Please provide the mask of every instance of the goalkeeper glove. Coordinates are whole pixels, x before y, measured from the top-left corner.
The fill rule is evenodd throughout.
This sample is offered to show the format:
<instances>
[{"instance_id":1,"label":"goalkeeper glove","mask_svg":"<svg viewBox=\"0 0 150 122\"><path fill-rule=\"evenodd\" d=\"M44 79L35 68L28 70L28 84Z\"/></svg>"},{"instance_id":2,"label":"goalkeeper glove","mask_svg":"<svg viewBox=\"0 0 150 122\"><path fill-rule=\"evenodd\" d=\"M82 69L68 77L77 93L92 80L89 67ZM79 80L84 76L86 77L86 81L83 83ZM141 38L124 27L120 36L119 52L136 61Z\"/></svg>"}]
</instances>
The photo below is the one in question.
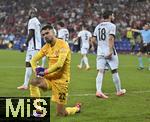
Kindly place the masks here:
<instances>
[{"instance_id":1,"label":"goalkeeper glove","mask_svg":"<svg viewBox=\"0 0 150 122\"><path fill-rule=\"evenodd\" d=\"M42 67L38 67L34 70L36 71L36 75L39 76L43 77L44 75L48 74L48 69L46 69Z\"/></svg>"},{"instance_id":2,"label":"goalkeeper glove","mask_svg":"<svg viewBox=\"0 0 150 122\"><path fill-rule=\"evenodd\" d=\"M43 77L45 75L44 70L45 72L45 68L42 67L38 67L34 70L36 71L36 75L39 76Z\"/></svg>"}]
</instances>

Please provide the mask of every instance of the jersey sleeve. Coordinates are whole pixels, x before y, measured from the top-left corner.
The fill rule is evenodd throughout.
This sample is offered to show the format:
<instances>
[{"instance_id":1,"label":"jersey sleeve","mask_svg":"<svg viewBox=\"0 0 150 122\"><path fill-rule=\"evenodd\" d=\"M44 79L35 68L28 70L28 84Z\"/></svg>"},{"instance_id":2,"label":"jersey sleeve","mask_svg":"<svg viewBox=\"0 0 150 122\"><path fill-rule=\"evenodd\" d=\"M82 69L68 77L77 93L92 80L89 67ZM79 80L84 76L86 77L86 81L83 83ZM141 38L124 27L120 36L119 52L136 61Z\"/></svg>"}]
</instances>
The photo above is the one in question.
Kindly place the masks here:
<instances>
[{"instance_id":1,"label":"jersey sleeve","mask_svg":"<svg viewBox=\"0 0 150 122\"><path fill-rule=\"evenodd\" d=\"M89 37L92 37L92 35L90 31L89 33Z\"/></svg>"},{"instance_id":2,"label":"jersey sleeve","mask_svg":"<svg viewBox=\"0 0 150 122\"><path fill-rule=\"evenodd\" d=\"M40 52L43 57L46 56L48 49L49 48L47 44L46 44L40 49L39 53Z\"/></svg>"},{"instance_id":3,"label":"jersey sleeve","mask_svg":"<svg viewBox=\"0 0 150 122\"><path fill-rule=\"evenodd\" d=\"M41 53L39 52L31 59L30 63L34 72L35 72L35 70L37 66L37 61L38 61L43 57Z\"/></svg>"},{"instance_id":4,"label":"jersey sleeve","mask_svg":"<svg viewBox=\"0 0 150 122\"><path fill-rule=\"evenodd\" d=\"M81 37L81 32L79 32L77 36L80 37Z\"/></svg>"},{"instance_id":5,"label":"jersey sleeve","mask_svg":"<svg viewBox=\"0 0 150 122\"><path fill-rule=\"evenodd\" d=\"M116 26L114 25L113 24L110 28L110 35L114 35L115 37L116 33Z\"/></svg>"},{"instance_id":6,"label":"jersey sleeve","mask_svg":"<svg viewBox=\"0 0 150 122\"><path fill-rule=\"evenodd\" d=\"M64 64L68 54L70 50L68 46L64 44L64 45L60 47L59 52L59 54L58 61L53 65L49 68L48 69L48 73L52 73L59 69L63 67Z\"/></svg>"}]
</instances>

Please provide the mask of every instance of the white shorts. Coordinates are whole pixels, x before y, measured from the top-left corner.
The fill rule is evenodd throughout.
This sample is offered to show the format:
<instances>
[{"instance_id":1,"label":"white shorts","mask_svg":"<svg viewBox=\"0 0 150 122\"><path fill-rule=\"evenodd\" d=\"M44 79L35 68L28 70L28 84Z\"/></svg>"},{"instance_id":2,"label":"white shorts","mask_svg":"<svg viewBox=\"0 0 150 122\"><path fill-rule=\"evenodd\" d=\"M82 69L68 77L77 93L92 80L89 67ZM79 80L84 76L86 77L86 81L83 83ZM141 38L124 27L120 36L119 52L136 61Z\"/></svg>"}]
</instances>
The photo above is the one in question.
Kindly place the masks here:
<instances>
[{"instance_id":1,"label":"white shorts","mask_svg":"<svg viewBox=\"0 0 150 122\"><path fill-rule=\"evenodd\" d=\"M87 48L81 48L81 53L82 55L87 54L89 49Z\"/></svg>"},{"instance_id":2,"label":"white shorts","mask_svg":"<svg viewBox=\"0 0 150 122\"><path fill-rule=\"evenodd\" d=\"M108 68L108 64L111 70L118 69L119 62L117 53L116 55L112 55L112 59L110 60L108 59L104 59L106 58L99 55L97 55L97 70L101 69L105 69L107 65Z\"/></svg>"},{"instance_id":3,"label":"white shorts","mask_svg":"<svg viewBox=\"0 0 150 122\"><path fill-rule=\"evenodd\" d=\"M32 58L39 50L32 50L28 51L27 49L26 57L25 61L27 62L31 62L30 61Z\"/></svg>"}]
</instances>

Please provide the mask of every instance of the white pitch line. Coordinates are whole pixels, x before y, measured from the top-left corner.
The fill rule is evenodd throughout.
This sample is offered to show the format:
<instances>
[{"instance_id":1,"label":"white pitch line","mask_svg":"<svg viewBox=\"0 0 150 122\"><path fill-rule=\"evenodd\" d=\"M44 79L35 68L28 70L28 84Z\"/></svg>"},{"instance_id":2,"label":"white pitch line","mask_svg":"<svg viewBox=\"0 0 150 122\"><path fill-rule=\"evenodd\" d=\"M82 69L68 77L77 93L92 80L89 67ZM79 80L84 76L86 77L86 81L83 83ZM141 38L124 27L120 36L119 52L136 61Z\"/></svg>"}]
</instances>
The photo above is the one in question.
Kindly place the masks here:
<instances>
[{"instance_id":1,"label":"white pitch line","mask_svg":"<svg viewBox=\"0 0 150 122\"><path fill-rule=\"evenodd\" d=\"M0 66L0 68L6 69L10 68L14 69L12 68L17 68L17 69L26 67L24 66ZM138 67L135 65L121 65L118 67Z\"/></svg>"},{"instance_id":2,"label":"white pitch line","mask_svg":"<svg viewBox=\"0 0 150 122\"><path fill-rule=\"evenodd\" d=\"M86 96L95 96L95 94L93 93L89 93L85 94L70 94L69 96L79 97ZM146 90L148 91L133 91L129 92L129 94L137 94L150 93L150 90ZM108 94L115 94L113 93L105 93ZM128 91L126 92L128 93Z\"/></svg>"},{"instance_id":3,"label":"white pitch line","mask_svg":"<svg viewBox=\"0 0 150 122\"><path fill-rule=\"evenodd\" d=\"M130 93L136 93L134 94L143 93L150 93L150 90L146 90L148 91L133 91Z\"/></svg>"},{"instance_id":4,"label":"white pitch line","mask_svg":"<svg viewBox=\"0 0 150 122\"><path fill-rule=\"evenodd\" d=\"M77 97L80 96L78 97L83 96L95 96L95 94L90 93L88 94L72 94L68 96L73 96Z\"/></svg>"},{"instance_id":5,"label":"white pitch line","mask_svg":"<svg viewBox=\"0 0 150 122\"><path fill-rule=\"evenodd\" d=\"M71 94L67 95L70 96L73 97L71 96L76 97L82 97L95 96L95 94L93 93L87 93L85 94ZM129 92L127 91L128 94L137 94L150 93L150 90L147 90L143 91L131 91ZM116 93L106 93L104 94L110 94L108 95L114 94ZM46 96L44 97L48 97L50 96Z\"/></svg>"},{"instance_id":6,"label":"white pitch line","mask_svg":"<svg viewBox=\"0 0 150 122\"><path fill-rule=\"evenodd\" d=\"M17 68L18 69L26 67L24 66L0 66L0 68L6 69L11 68L12 69L16 69Z\"/></svg>"}]
</instances>

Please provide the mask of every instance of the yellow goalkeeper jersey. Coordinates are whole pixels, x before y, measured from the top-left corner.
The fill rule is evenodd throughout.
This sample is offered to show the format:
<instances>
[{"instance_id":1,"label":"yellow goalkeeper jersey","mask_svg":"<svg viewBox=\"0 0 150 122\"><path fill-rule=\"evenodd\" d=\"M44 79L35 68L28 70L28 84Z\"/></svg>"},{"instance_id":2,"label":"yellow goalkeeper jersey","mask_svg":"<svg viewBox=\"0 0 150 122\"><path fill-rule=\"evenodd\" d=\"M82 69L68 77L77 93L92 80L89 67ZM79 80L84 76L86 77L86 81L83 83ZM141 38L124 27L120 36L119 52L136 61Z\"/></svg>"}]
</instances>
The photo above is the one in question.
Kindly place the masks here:
<instances>
[{"instance_id":1,"label":"yellow goalkeeper jersey","mask_svg":"<svg viewBox=\"0 0 150 122\"><path fill-rule=\"evenodd\" d=\"M30 62L33 69L35 72L35 68L37 67L36 63L43 57L46 56L48 59L48 72L50 73L45 76L44 77L50 80L59 79L60 79L60 78L65 80L70 81L70 68L71 56L71 52L69 47L67 43L63 40L56 38L56 42L54 46L51 47L51 45L47 43L43 46L39 52L34 56Z\"/></svg>"}]
</instances>

